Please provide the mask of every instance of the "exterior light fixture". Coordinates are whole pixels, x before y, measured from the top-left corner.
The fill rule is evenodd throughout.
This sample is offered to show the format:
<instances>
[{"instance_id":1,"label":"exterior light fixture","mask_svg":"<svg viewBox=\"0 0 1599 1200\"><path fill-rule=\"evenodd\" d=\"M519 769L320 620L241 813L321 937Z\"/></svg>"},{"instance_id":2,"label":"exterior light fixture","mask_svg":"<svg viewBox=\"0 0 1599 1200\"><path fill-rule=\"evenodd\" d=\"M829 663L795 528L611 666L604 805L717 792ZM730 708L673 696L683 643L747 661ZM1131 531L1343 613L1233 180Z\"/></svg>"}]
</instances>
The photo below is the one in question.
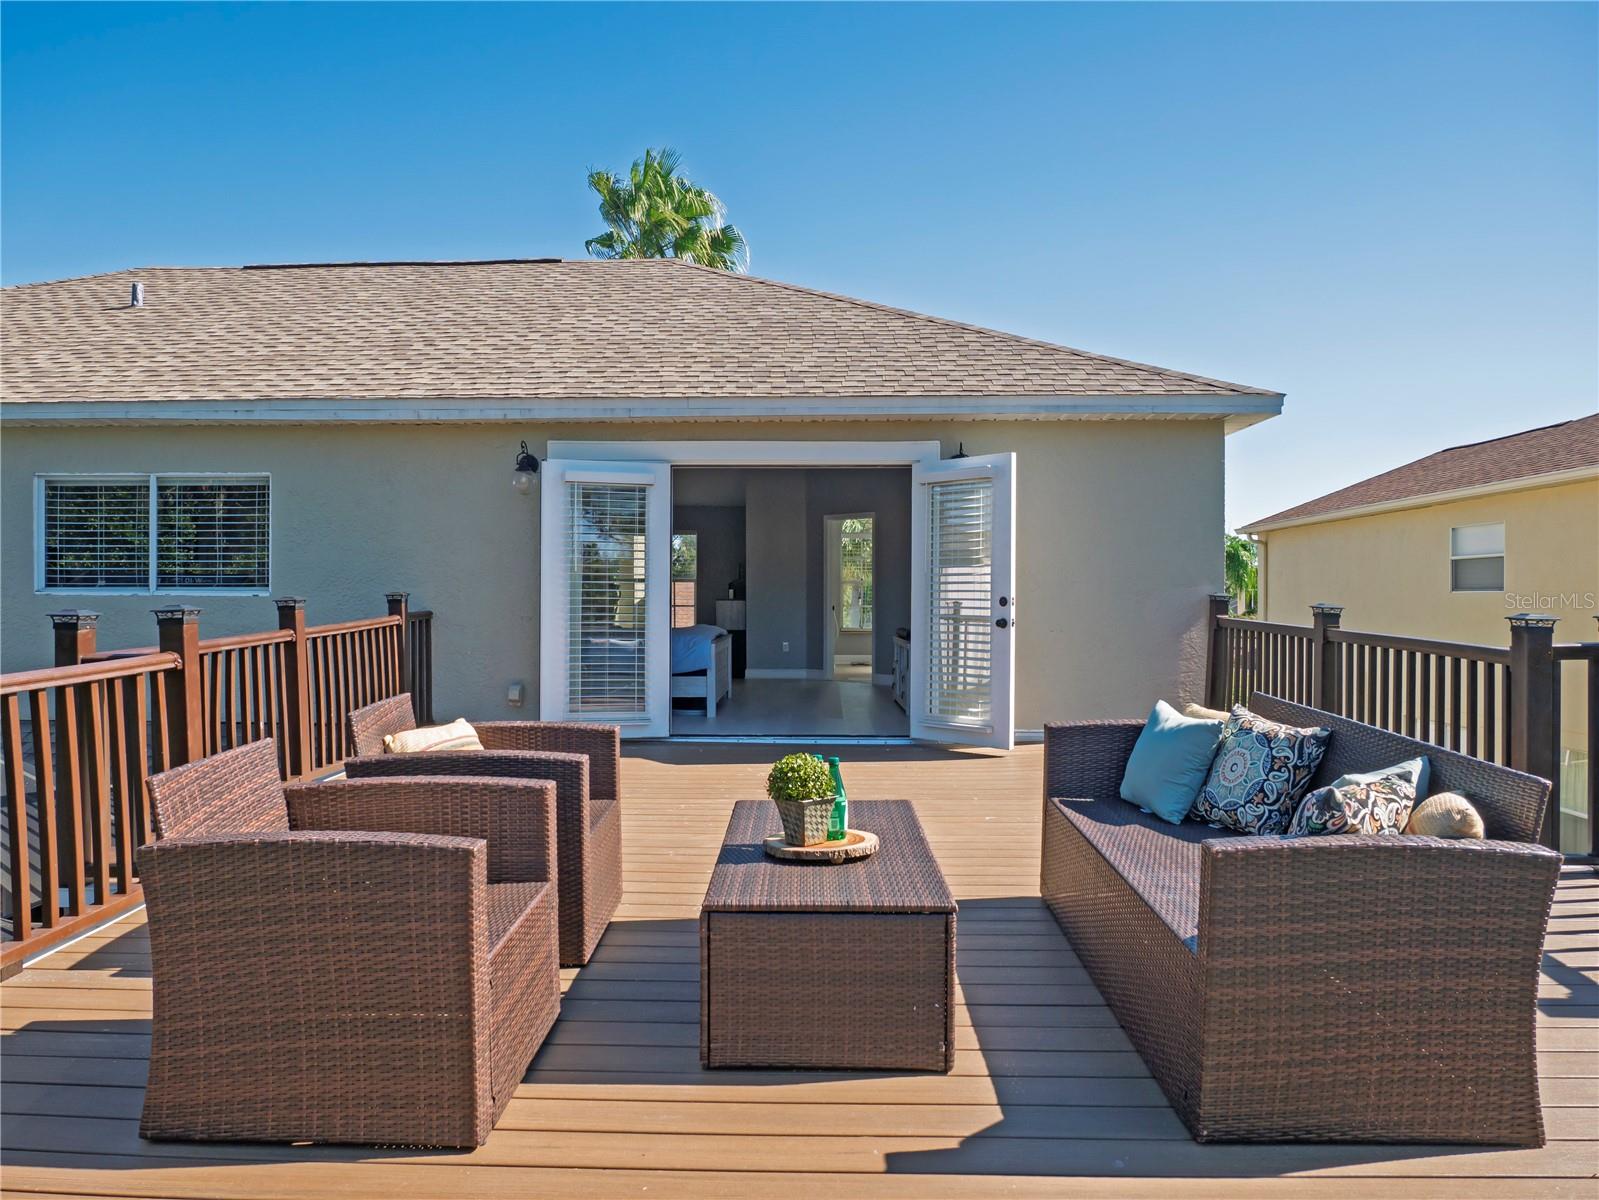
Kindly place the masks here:
<instances>
[{"instance_id":1,"label":"exterior light fixture","mask_svg":"<svg viewBox=\"0 0 1599 1200\"><path fill-rule=\"evenodd\" d=\"M520 443L520 448L516 461L512 482L515 492L525 495L529 492L533 476L537 474L539 467L538 459L530 452L525 440Z\"/></svg>"}]
</instances>

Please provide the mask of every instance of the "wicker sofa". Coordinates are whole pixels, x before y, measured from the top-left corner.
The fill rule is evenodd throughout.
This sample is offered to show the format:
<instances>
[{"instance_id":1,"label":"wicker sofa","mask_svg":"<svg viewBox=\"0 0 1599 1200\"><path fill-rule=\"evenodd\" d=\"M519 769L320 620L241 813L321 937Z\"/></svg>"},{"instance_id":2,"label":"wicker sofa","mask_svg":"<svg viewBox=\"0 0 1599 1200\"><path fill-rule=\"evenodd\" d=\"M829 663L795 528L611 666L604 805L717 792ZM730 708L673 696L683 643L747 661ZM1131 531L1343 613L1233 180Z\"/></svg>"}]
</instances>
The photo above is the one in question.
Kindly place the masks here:
<instances>
[{"instance_id":1,"label":"wicker sofa","mask_svg":"<svg viewBox=\"0 0 1599 1200\"><path fill-rule=\"evenodd\" d=\"M1432 764L1431 790L1467 793L1484 817L1489 841L1349 835L1292 839L1235 835L1194 822L1170 825L1119 799L1118 788L1142 721L1082 722L1047 726L1041 882L1043 898L1176 1111L1199 1141L1336 1141L1543 1144L1533 1030L1542 942L1561 859L1536 843L1550 785L1540 779L1275 698L1256 695L1251 710L1297 726L1329 726L1334 732L1312 786L1424 754Z\"/></svg>"},{"instance_id":2,"label":"wicker sofa","mask_svg":"<svg viewBox=\"0 0 1599 1200\"><path fill-rule=\"evenodd\" d=\"M553 785L502 779L390 779L282 786L270 738L150 777L148 787L157 841L140 849L138 863L148 909L155 1002L150 1063L140 1133L152 1139L322 1142L467 1147L482 1144L557 1016L560 999L556 917Z\"/></svg>"},{"instance_id":3,"label":"wicker sofa","mask_svg":"<svg viewBox=\"0 0 1599 1200\"><path fill-rule=\"evenodd\" d=\"M490 776L554 781L556 789L561 965L585 965L620 902L622 887L620 776L620 734L618 726L561 722L483 722L473 724L484 751L384 754L384 736L416 728L410 694L401 694L351 712L346 720L353 756L344 763L349 778L431 775Z\"/></svg>"}]
</instances>

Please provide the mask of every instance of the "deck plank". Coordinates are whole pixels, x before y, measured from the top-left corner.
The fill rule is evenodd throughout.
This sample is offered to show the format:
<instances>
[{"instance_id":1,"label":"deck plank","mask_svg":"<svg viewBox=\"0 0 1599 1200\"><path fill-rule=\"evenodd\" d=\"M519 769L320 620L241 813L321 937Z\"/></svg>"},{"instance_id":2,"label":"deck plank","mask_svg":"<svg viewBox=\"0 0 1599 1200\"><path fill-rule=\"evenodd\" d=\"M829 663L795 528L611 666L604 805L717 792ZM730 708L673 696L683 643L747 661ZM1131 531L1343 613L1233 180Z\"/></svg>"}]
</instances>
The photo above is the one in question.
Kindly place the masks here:
<instances>
[{"instance_id":1,"label":"deck plank","mask_svg":"<svg viewBox=\"0 0 1599 1200\"><path fill-rule=\"evenodd\" d=\"M873 1198L1101 1196L1169 1200L1257 1196L1447 1198L1591 1195L1599 1151L1599 882L1591 872L1566 871L1549 931L1537 1021L1548 1146L1539 1150L1425 1147L1199 1146L1190 1141L1037 896L1040 751L1034 746L1005 754L875 748L852 755L847 771L853 797L911 798L960 903L956 1070L951 1076L701 1071L698 1066L696 917L733 799L759 794L768 748L669 745L630 751L624 773L625 900L589 968L565 972L563 1014L486 1147L467 1155L326 1148L143 1143L136 1135L151 1021L147 935L142 911L64 948L0 987L1 1142L7 1195L286 1197L431 1195Z\"/></svg>"}]
</instances>

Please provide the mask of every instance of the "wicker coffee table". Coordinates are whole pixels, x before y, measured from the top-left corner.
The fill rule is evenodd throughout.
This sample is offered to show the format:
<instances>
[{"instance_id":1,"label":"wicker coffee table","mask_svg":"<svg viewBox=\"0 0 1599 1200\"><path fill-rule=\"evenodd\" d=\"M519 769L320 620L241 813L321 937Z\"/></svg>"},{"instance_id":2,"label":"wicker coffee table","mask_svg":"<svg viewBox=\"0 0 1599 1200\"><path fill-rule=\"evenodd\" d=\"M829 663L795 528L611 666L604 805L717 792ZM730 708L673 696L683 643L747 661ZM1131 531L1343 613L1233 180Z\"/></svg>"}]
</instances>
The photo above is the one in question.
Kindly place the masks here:
<instances>
[{"instance_id":1,"label":"wicker coffee table","mask_svg":"<svg viewBox=\"0 0 1599 1200\"><path fill-rule=\"evenodd\" d=\"M956 906L908 801L859 801L850 805L850 825L879 835L878 853L862 861L833 865L777 861L763 853L763 839L781 831L776 807L766 800L736 803L700 915L701 1061L706 1067L949 1071L952 1065Z\"/></svg>"}]
</instances>

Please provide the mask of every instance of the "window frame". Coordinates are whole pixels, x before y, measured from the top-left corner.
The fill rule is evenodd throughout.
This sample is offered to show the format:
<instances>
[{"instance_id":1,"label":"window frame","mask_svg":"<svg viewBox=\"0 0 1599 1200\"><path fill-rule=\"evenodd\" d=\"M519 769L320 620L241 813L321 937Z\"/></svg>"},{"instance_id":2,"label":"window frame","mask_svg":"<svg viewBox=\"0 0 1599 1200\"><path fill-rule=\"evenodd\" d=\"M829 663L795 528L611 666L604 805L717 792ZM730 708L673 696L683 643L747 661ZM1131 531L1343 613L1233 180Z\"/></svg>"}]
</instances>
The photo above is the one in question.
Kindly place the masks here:
<instances>
[{"instance_id":1,"label":"window frame","mask_svg":"<svg viewBox=\"0 0 1599 1200\"><path fill-rule=\"evenodd\" d=\"M122 596L270 596L273 567L273 478L269 471L53 472L34 474L34 593L40 595ZM264 481L267 487L267 582L263 587L158 588L159 520L159 483L164 480L205 481ZM140 588L116 587L47 587L46 487L49 482L110 483L146 483L148 487L147 586Z\"/></svg>"},{"instance_id":2,"label":"window frame","mask_svg":"<svg viewBox=\"0 0 1599 1200\"><path fill-rule=\"evenodd\" d=\"M698 581L699 551L697 530L675 530L669 535L668 550L669 625L671 629L690 628L698 623ZM681 579L673 573L675 565L674 544L678 538L692 539L694 544L694 576ZM680 583L690 583L694 599L687 605L680 605L676 598L676 586ZM688 608L691 619L687 626L681 626L676 623L679 608Z\"/></svg>"},{"instance_id":3,"label":"window frame","mask_svg":"<svg viewBox=\"0 0 1599 1200\"><path fill-rule=\"evenodd\" d=\"M1447 546L1449 554L1449 594L1463 595L1502 594L1505 590L1507 559L1507 543L1505 521L1480 521L1449 528ZM1501 566L1499 587L1489 588L1462 588L1455 585L1455 562L1499 559ZM1478 554L1458 554L1455 549L1457 531L1496 527L1500 532L1499 549L1498 553Z\"/></svg>"}]
</instances>

